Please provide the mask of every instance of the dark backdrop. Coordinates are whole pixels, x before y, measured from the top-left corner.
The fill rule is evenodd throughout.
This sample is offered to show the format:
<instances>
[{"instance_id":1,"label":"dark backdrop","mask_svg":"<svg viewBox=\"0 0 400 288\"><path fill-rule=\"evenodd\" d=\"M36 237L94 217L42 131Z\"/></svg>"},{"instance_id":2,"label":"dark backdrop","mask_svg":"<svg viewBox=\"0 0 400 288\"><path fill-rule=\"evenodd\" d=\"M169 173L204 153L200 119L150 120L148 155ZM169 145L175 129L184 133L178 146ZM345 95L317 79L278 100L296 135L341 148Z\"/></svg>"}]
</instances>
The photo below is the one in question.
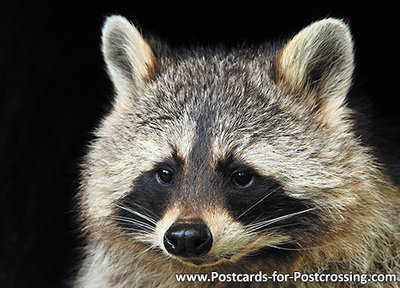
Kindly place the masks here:
<instances>
[{"instance_id":1,"label":"dark backdrop","mask_svg":"<svg viewBox=\"0 0 400 288\"><path fill-rule=\"evenodd\" d=\"M180 45L189 43L210 44L221 42L232 44L245 42L256 43L293 34L311 22L329 16L345 19L351 26L355 41L357 69L355 76L355 87L366 95L360 102L369 102L374 114L372 130L381 135L391 148L383 156L390 165L400 139L397 127L399 122L399 70L400 64L398 10L395 6L395 1L358 2L357 6L351 2L324 1L330 4L300 3L285 3L241 1L240 5L230 1L223 4L215 1L187 1L180 3L165 0L162 4L152 1L130 1L124 4L114 0L105 5L98 1L89 2L67 1L16 1L0 1L0 232L0 287L60 287L72 274L79 252L80 242L76 234L77 226L73 219L73 196L77 191L78 163L85 150L85 145L91 137L90 132L106 109L112 96L112 88L105 72L99 47L101 27L106 15L120 13L141 27L143 31L152 32L167 40L173 45Z\"/></svg>"}]
</instances>

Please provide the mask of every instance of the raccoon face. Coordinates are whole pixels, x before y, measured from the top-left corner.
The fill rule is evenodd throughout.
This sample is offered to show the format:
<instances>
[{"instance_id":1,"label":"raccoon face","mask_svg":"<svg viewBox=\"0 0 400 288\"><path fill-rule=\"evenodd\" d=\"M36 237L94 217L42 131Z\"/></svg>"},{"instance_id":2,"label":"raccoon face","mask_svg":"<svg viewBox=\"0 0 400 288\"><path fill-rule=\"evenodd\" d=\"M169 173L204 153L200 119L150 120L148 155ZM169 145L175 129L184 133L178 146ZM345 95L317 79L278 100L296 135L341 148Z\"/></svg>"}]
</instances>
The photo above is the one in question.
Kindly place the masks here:
<instances>
[{"instance_id":1,"label":"raccoon face","mask_svg":"<svg viewBox=\"0 0 400 288\"><path fill-rule=\"evenodd\" d=\"M334 207L339 203L343 206L357 201L357 195L342 192L359 176L353 174L356 140L351 131L347 109L343 103L350 84L353 67L352 41L347 26L339 20L328 19L317 22L305 28L284 46L275 49L271 47L251 48L246 50L198 49L187 51L153 50L134 27L124 18L114 15L108 19L103 30L103 51L106 63L117 94L113 109L97 131L97 139L87 157L83 177L85 192L83 199L86 215L93 228L91 232L98 241L117 246L132 258L146 254L175 259L188 265L207 266L225 262L226 265L245 259L282 257L282 253L318 245L339 229Z\"/></svg>"}]
</instances>

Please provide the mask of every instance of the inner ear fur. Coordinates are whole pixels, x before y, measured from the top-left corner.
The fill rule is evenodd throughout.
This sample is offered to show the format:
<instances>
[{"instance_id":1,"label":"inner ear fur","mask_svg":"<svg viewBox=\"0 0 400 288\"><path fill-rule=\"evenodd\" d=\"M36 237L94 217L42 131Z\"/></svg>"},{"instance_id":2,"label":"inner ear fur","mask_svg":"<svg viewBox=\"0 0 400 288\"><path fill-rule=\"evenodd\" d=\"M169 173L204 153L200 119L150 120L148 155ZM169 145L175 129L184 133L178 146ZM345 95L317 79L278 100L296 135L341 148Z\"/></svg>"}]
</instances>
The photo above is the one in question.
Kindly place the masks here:
<instances>
[{"instance_id":1,"label":"inner ear fur","mask_svg":"<svg viewBox=\"0 0 400 288\"><path fill-rule=\"evenodd\" d=\"M285 45L278 55L275 64L276 73L278 82L288 87L293 91L295 95L300 95L301 100L316 107L323 108L325 113L331 113L337 111L344 103L351 84L354 67L354 61L353 44L350 32L348 26L341 20L329 18L313 23L302 30L296 35Z\"/></svg>"}]
</instances>

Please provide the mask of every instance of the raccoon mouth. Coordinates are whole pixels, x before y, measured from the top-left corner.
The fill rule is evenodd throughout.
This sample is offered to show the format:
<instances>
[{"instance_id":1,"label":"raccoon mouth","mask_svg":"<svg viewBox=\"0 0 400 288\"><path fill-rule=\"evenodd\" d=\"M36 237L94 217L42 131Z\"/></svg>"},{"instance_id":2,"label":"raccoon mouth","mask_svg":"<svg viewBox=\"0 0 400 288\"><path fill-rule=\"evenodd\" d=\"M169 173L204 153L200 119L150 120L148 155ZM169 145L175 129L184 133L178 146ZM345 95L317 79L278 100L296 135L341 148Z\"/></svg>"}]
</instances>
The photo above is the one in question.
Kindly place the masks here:
<instances>
[{"instance_id":1,"label":"raccoon mouth","mask_svg":"<svg viewBox=\"0 0 400 288\"><path fill-rule=\"evenodd\" d=\"M190 266L201 267L207 267L216 265L221 263L230 261L231 259L234 255L232 254L225 254L218 257L214 257L209 255L208 256L198 257L180 257L176 259L178 259L185 264Z\"/></svg>"}]
</instances>

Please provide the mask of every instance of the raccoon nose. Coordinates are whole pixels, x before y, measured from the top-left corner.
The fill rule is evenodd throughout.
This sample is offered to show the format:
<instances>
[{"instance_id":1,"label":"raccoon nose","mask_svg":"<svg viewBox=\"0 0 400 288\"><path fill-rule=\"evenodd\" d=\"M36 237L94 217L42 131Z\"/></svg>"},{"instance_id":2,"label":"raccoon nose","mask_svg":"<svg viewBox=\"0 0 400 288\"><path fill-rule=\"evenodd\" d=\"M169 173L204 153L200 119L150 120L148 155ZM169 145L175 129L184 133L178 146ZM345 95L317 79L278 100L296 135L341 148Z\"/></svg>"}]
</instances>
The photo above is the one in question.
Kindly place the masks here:
<instances>
[{"instance_id":1,"label":"raccoon nose","mask_svg":"<svg viewBox=\"0 0 400 288\"><path fill-rule=\"evenodd\" d=\"M200 256L204 255L210 251L212 244L212 235L209 229L205 224L183 223L176 223L171 226L167 231L164 236L164 245L167 251L172 254L177 256L186 257Z\"/></svg>"}]
</instances>

